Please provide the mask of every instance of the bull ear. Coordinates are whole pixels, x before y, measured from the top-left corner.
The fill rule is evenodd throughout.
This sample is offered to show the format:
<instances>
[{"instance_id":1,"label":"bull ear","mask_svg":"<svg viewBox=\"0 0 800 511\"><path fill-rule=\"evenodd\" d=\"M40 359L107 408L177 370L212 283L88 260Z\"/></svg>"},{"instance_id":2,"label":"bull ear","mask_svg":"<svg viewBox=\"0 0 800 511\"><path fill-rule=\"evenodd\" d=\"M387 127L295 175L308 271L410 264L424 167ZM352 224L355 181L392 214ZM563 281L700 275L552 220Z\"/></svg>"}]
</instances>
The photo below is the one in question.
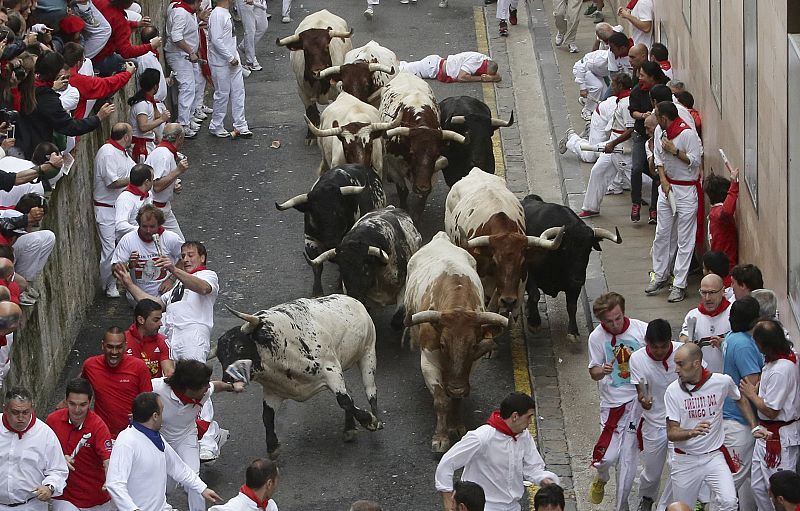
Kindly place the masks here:
<instances>
[{"instance_id":1,"label":"bull ear","mask_svg":"<svg viewBox=\"0 0 800 511\"><path fill-rule=\"evenodd\" d=\"M339 123L338 120L334 120L332 124L332 127L337 128L339 127Z\"/></svg>"}]
</instances>

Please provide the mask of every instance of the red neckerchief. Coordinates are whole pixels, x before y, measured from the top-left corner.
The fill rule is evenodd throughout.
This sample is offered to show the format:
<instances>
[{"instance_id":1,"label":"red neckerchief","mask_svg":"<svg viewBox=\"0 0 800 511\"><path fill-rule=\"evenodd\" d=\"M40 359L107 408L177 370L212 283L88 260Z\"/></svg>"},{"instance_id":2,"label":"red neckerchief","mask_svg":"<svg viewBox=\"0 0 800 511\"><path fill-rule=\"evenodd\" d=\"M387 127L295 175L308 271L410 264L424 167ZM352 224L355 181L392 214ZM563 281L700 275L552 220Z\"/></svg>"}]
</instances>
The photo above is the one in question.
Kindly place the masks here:
<instances>
[{"instance_id":1,"label":"red neckerchief","mask_svg":"<svg viewBox=\"0 0 800 511\"><path fill-rule=\"evenodd\" d=\"M145 94L144 95L144 99L150 103L152 105L153 109L153 113L154 119L156 116L159 112L157 105L157 103L153 95Z\"/></svg>"},{"instance_id":2,"label":"red neckerchief","mask_svg":"<svg viewBox=\"0 0 800 511\"><path fill-rule=\"evenodd\" d=\"M265 509L269 503L269 499L261 500L255 493L251 488L246 485L242 485L240 488L240 492L252 500L256 504L259 509Z\"/></svg>"},{"instance_id":3,"label":"red neckerchief","mask_svg":"<svg viewBox=\"0 0 800 511\"><path fill-rule=\"evenodd\" d=\"M12 428L4 413L1 420L3 424L8 430L13 432L17 434L20 441L23 437L23 435L33 427L37 420L36 417L35 412L32 412L32 417L30 422L28 426L22 431L18 431Z\"/></svg>"},{"instance_id":4,"label":"red neckerchief","mask_svg":"<svg viewBox=\"0 0 800 511\"><path fill-rule=\"evenodd\" d=\"M701 301L698 306L698 311L703 314L710 317L715 317L723 312L731 304L727 299L723 297L723 298L719 305L716 309L711 311L707 310Z\"/></svg>"},{"instance_id":5,"label":"red neckerchief","mask_svg":"<svg viewBox=\"0 0 800 511\"><path fill-rule=\"evenodd\" d=\"M617 334L614 334L608 330L601 321L601 327L608 333L612 335L611 344L612 348L616 346ZM630 326L630 319L626 316L624 319L623 328L620 333L627 331Z\"/></svg>"},{"instance_id":6,"label":"red neckerchief","mask_svg":"<svg viewBox=\"0 0 800 511\"><path fill-rule=\"evenodd\" d=\"M35 87L45 87L52 88L54 84L54 81L50 81L42 80L37 77L34 83Z\"/></svg>"},{"instance_id":7,"label":"red neckerchief","mask_svg":"<svg viewBox=\"0 0 800 511\"><path fill-rule=\"evenodd\" d=\"M701 379L695 384L693 388L689 389L683 382L680 382L680 385L683 390L691 395L694 391L695 392L700 389L711 376L713 374L705 368L702 368Z\"/></svg>"},{"instance_id":8,"label":"red neckerchief","mask_svg":"<svg viewBox=\"0 0 800 511\"><path fill-rule=\"evenodd\" d=\"M160 333L159 335L158 331L156 334L148 336L142 336L138 329L138 325L134 323L129 327L128 332L136 339L142 344L152 342L158 342Z\"/></svg>"},{"instance_id":9,"label":"red neckerchief","mask_svg":"<svg viewBox=\"0 0 800 511\"><path fill-rule=\"evenodd\" d=\"M167 141L162 141L155 147L164 147L168 149L173 155L173 156L177 156L177 148L171 143Z\"/></svg>"},{"instance_id":10,"label":"red neckerchief","mask_svg":"<svg viewBox=\"0 0 800 511\"><path fill-rule=\"evenodd\" d=\"M513 432L508 425L502 418L499 411L495 409L487 421L487 424L493 427L498 431L506 435L511 437L515 442L517 439L517 434L513 433Z\"/></svg>"},{"instance_id":11,"label":"red neckerchief","mask_svg":"<svg viewBox=\"0 0 800 511\"><path fill-rule=\"evenodd\" d=\"M638 2L638 0L630 0L627 5L626 8L630 10L633 10L637 4Z\"/></svg>"},{"instance_id":12,"label":"red neckerchief","mask_svg":"<svg viewBox=\"0 0 800 511\"><path fill-rule=\"evenodd\" d=\"M123 153L127 155L127 150L116 141L110 138L105 143L109 144L123 152Z\"/></svg>"},{"instance_id":13,"label":"red neckerchief","mask_svg":"<svg viewBox=\"0 0 800 511\"><path fill-rule=\"evenodd\" d=\"M125 190L133 194L138 197L142 201L146 199L150 194L141 190L136 186L132 184L128 184Z\"/></svg>"},{"instance_id":14,"label":"red neckerchief","mask_svg":"<svg viewBox=\"0 0 800 511\"><path fill-rule=\"evenodd\" d=\"M659 360L654 357L650 349L650 345L648 343L645 347L647 355L653 360L662 362L665 371L668 371L668 360L673 351L673 346L671 340L669 344L669 349L667 353L663 359Z\"/></svg>"},{"instance_id":15,"label":"red neckerchief","mask_svg":"<svg viewBox=\"0 0 800 511\"><path fill-rule=\"evenodd\" d=\"M797 360L795 353L789 352L788 354L782 353L777 354L773 356L767 357L765 355L765 362L770 363L782 359L788 360L796 364Z\"/></svg>"},{"instance_id":16,"label":"red neckerchief","mask_svg":"<svg viewBox=\"0 0 800 511\"><path fill-rule=\"evenodd\" d=\"M7 336L4 335L0 337L0 347L2 347L7 345Z\"/></svg>"},{"instance_id":17,"label":"red neckerchief","mask_svg":"<svg viewBox=\"0 0 800 511\"><path fill-rule=\"evenodd\" d=\"M481 74L486 74L488 70L488 60L484 60L478 69L476 70L475 75L478 76L483 75Z\"/></svg>"},{"instance_id":18,"label":"red neckerchief","mask_svg":"<svg viewBox=\"0 0 800 511\"><path fill-rule=\"evenodd\" d=\"M200 271L208 269L207 268L207 267L203 265L200 265L198 266L190 271L189 271L186 273L193 274Z\"/></svg>"},{"instance_id":19,"label":"red neckerchief","mask_svg":"<svg viewBox=\"0 0 800 511\"><path fill-rule=\"evenodd\" d=\"M143 242L147 243L151 243L153 241L152 239L148 241L143 238L139 232L138 228L137 230L137 234ZM159 236L160 236L164 233L165 229L163 226L160 226L157 232L158 232Z\"/></svg>"},{"instance_id":20,"label":"red neckerchief","mask_svg":"<svg viewBox=\"0 0 800 511\"><path fill-rule=\"evenodd\" d=\"M653 85L651 84L646 84L640 81L639 82L639 87L642 92L649 92Z\"/></svg>"},{"instance_id":21,"label":"red neckerchief","mask_svg":"<svg viewBox=\"0 0 800 511\"><path fill-rule=\"evenodd\" d=\"M617 101L616 99L617 104L623 99L630 96L631 94L631 89L625 89L618 94L617 95Z\"/></svg>"},{"instance_id":22,"label":"red neckerchief","mask_svg":"<svg viewBox=\"0 0 800 511\"><path fill-rule=\"evenodd\" d=\"M667 71L671 69L671 64L669 60L665 60L663 61L657 61L662 70Z\"/></svg>"},{"instance_id":23,"label":"red neckerchief","mask_svg":"<svg viewBox=\"0 0 800 511\"><path fill-rule=\"evenodd\" d=\"M160 59L160 54L158 50L156 49L152 49L151 52L155 55L157 59Z\"/></svg>"},{"instance_id":24,"label":"red neckerchief","mask_svg":"<svg viewBox=\"0 0 800 511\"><path fill-rule=\"evenodd\" d=\"M181 402L182 404L187 405L196 405L202 407L203 403L199 400L191 398L183 393L174 388L171 388L172 391Z\"/></svg>"},{"instance_id":25,"label":"red neckerchief","mask_svg":"<svg viewBox=\"0 0 800 511\"><path fill-rule=\"evenodd\" d=\"M673 120L666 130L667 139L671 140L678 136L681 132L685 130L689 130L690 128L679 116Z\"/></svg>"},{"instance_id":26,"label":"red neckerchief","mask_svg":"<svg viewBox=\"0 0 800 511\"><path fill-rule=\"evenodd\" d=\"M172 8L182 8L186 10L188 12L194 14L194 9L188 4L182 1L176 1L171 3Z\"/></svg>"}]
</instances>

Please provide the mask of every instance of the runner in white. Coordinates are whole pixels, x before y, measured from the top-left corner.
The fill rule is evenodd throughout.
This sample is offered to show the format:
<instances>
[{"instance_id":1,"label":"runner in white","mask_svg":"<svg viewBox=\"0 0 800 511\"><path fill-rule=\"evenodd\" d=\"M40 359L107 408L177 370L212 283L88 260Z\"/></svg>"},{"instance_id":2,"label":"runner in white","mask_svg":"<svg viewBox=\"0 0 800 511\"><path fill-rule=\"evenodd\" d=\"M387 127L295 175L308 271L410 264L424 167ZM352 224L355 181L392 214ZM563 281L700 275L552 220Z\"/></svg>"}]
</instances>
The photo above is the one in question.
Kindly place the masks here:
<instances>
[{"instance_id":1,"label":"runner in white","mask_svg":"<svg viewBox=\"0 0 800 511\"><path fill-rule=\"evenodd\" d=\"M575 81L578 85L579 89L580 98L583 98L584 104L581 115L584 120L588 120L593 117L596 107L605 96L608 88L607 81L609 79L608 60L608 50L597 50L585 54L583 58L577 61L574 65L572 70Z\"/></svg>"},{"instance_id":2,"label":"runner in white","mask_svg":"<svg viewBox=\"0 0 800 511\"><path fill-rule=\"evenodd\" d=\"M704 361L711 372L723 372L724 366L722 347L725 335L730 332L729 316L731 303L724 297L724 287L723 280L715 274L708 274L701 280L700 291L701 300L698 307L688 312L684 320L680 335L680 341L698 343L702 348Z\"/></svg>"},{"instance_id":3,"label":"runner in white","mask_svg":"<svg viewBox=\"0 0 800 511\"><path fill-rule=\"evenodd\" d=\"M137 218L139 210L143 205L152 203L152 198L150 192L153 186L153 169L147 164L137 164L130 171L128 186L119 195L115 203L115 228L117 240L121 239L125 234L134 231L138 228Z\"/></svg>"},{"instance_id":4,"label":"runner in white","mask_svg":"<svg viewBox=\"0 0 800 511\"><path fill-rule=\"evenodd\" d=\"M631 33L634 44L643 44L649 49L653 42L654 26L654 11L653 0L629 0L627 5L618 9L618 17L629 22L631 26Z\"/></svg>"},{"instance_id":5,"label":"runner in white","mask_svg":"<svg viewBox=\"0 0 800 511\"><path fill-rule=\"evenodd\" d=\"M725 398L729 396L736 401L756 437L764 436L766 432L756 427L755 418L747 400L742 398L732 379L725 374L713 373L702 367L703 357L700 347L688 342L677 350L674 357L678 379L668 386L665 396L668 439L674 443L674 455L670 474L673 490L674 499L692 508L697 500L702 485L707 483L715 497L716 504L721 511L736 511L738 502L732 475L733 462L723 444L724 439L722 410Z\"/></svg>"},{"instance_id":6,"label":"runner in white","mask_svg":"<svg viewBox=\"0 0 800 511\"><path fill-rule=\"evenodd\" d=\"M476 52L469 51L447 56L443 58L438 55L430 55L421 60L409 62L400 61L400 71L414 74L420 78L429 79L436 79L445 83L458 82L496 82L501 80L496 62L486 55Z\"/></svg>"},{"instance_id":7,"label":"runner in white","mask_svg":"<svg viewBox=\"0 0 800 511\"><path fill-rule=\"evenodd\" d=\"M164 212L165 219L164 228L177 234L181 239L185 239L172 208L172 200L178 186L179 178L188 168L188 159L178 151L185 141L184 130L180 124L175 123L165 125L162 140L148 157L145 163L152 167L154 179L152 193L153 204Z\"/></svg>"},{"instance_id":8,"label":"runner in white","mask_svg":"<svg viewBox=\"0 0 800 511\"><path fill-rule=\"evenodd\" d=\"M278 511L278 508L272 497L277 487L279 471L276 463L271 460L262 458L252 461L246 471L246 483L240 487L238 495L232 498L225 504L214 506L208 511Z\"/></svg>"},{"instance_id":9,"label":"runner in white","mask_svg":"<svg viewBox=\"0 0 800 511\"><path fill-rule=\"evenodd\" d=\"M573 128L568 129L559 143L559 153L564 154L568 150L575 154L582 161L588 163L593 163L597 161L599 153L592 151L585 151L581 149L582 145L587 144L594 147L608 142L610 131L609 123L617 105L617 100L616 96L611 96L597 105L592 113L589 128L588 139L583 138L575 132Z\"/></svg>"}]
</instances>

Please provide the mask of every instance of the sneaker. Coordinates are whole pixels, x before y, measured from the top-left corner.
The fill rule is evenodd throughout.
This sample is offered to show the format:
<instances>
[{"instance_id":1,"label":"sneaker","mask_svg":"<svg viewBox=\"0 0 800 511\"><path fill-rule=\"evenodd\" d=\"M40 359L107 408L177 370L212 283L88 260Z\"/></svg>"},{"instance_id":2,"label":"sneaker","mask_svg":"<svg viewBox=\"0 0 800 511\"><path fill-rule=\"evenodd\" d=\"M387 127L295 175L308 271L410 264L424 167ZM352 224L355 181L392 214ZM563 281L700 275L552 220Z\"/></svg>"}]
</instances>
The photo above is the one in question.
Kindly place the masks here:
<instances>
[{"instance_id":1,"label":"sneaker","mask_svg":"<svg viewBox=\"0 0 800 511\"><path fill-rule=\"evenodd\" d=\"M591 119L587 120L586 120L583 132L580 135L581 138L588 138L590 131L591 123Z\"/></svg>"},{"instance_id":2,"label":"sneaker","mask_svg":"<svg viewBox=\"0 0 800 511\"><path fill-rule=\"evenodd\" d=\"M220 427L219 432L219 438L218 447L220 451L230 438L230 434L229 430Z\"/></svg>"},{"instance_id":3,"label":"sneaker","mask_svg":"<svg viewBox=\"0 0 800 511\"><path fill-rule=\"evenodd\" d=\"M439 8L447 8L448 4L448 0L440 0L439 5L438 3Z\"/></svg>"},{"instance_id":4,"label":"sneaker","mask_svg":"<svg viewBox=\"0 0 800 511\"><path fill-rule=\"evenodd\" d=\"M640 216L641 204L632 204L630 217L632 222L639 222L640 220Z\"/></svg>"},{"instance_id":5,"label":"sneaker","mask_svg":"<svg viewBox=\"0 0 800 511\"><path fill-rule=\"evenodd\" d=\"M518 21L517 14L517 9L510 9L509 12L510 16L509 17L509 21L511 25L517 25Z\"/></svg>"},{"instance_id":6,"label":"sneaker","mask_svg":"<svg viewBox=\"0 0 800 511\"><path fill-rule=\"evenodd\" d=\"M660 281L656 281L656 277L655 273L651 271L650 274L650 281L648 285L645 290L645 294L649 296L656 294L669 283L669 279L665 279Z\"/></svg>"},{"instance_id":7,"label":"sneaker","mask_svg":"<svg viewBox=\"0 0 800 511\"><path fill-rule=\"evenodd\" d=\"M667 300L670 303L675 303L683 301L686 297L686 293L685 289L674 286L672 286L670 293Z\"/></svg>"},{"instance_id":8,"label":"sneaker","mask_svg":"<svg viewBox=\"0 0 800 511\"><path fill-rule=\"evenodd\" d=\"M561 46L563 43L564 35L560 32L558 32L555 38L555 45L557 46Z\"/></svg>"},{"instance_id":9,"label":"sneaker","mask_svg":"<svg viewBox=\"0 0 800 511\"><path fill-rule=\"evenodd\" d=\"M194 121L190 121L189 126L188 126L190 130L196 131L200 129L200 124Z\"/></svg>"},{"instance_id":10,"label":"sneaker","mask_svg":"<svg viewBox=\"0 0 800 511\"><path fill-rule=\"evenodd\" d=\"M588 98L579 95L577 99L578 103L583 106L585 106L587 99Z\"/></svg>"},{"instance_id":11,"label":"sneaker","mask_svg":"<svg viewBox=\"0 0 800 511\"><path fill-rule=\"evenodd\" d=\"M205 105L203 105L200 107L205 114L212 114L214 109Z\"/></svg>"},{"instance_id":12,"label":"sneaker","mask_svg":"<svg viewBox=\"0 0 800 511\"><path fill-rule=\"evenodd\" d=\"M656 225L657 223L657 212L655 211L649 211L649 217L648 224L651 225Z\"/></svg>"},{"instance_id":13,"label":"sneaker","mask_svg":"<svg viewBox=\"0 0 800 511\"><path fill-rule=\"evenodd\" d=\"M501 20L499 24L499 35L503 37L507 37L508 35L508 26L506 21L505 20Z\"/></svg>"},{"instance_id":14,"label":"sneaker","mask_svg":"<svg viewBox=\"0 0 800 511\"><path fill-rule=\"evenodd\" d=\"M243 78L246 78L250 76L251 72L250 68L246 66L242 66L242 72Z\"/></svg>"},{"instance_id":15,"label":"sneaker","mask_svg":"<svg viewBox=\"0 0 800 511\"><path fill-rule=\"evenodd\" d=\"M19 296L19 306L31 306L35 304L37 300L30 295L27 291L23 291Z\"/></svg>"},{"instance_id":16,"label":"sneaker","mask_svg":"<svg viewBox=\"0 0 800 511\"><path fill-rule=\"evenodd\" d=\"M231 133L223 129L222 130L216 131L210 131L211 134L216 137L221 138L226 138L231 137Z\"/></svg>"},{"instance_id":17,"label":"sneaker","mask_svg":"<svg viewBox=\"0 0 800 511\"><path fill-rule=\"evenodd\" d=\"M569 53L578 53L579 51L578 45L574 43L570 43L569 46Z\"/></svg>"},{"instance_id":18,"label":"sneaker","mask_svg":"<svg viewBox=\"0 0 800 511\"><path fill-rule=\"evenodd\" d=\"M201 463L210 463L215 461L218 457L211 451L207 449L201 449L199 453L199 458Z\"/></svg>"},{"instance_id":19,"label":"sneaker","mask_svg":"<svg viewBox=\"0 0 800 511\"><path fill-rule=\"evenodd\" d=\"M597 6L593 3L589 5L584 13L583 12L584 16L590 16L595 12L597 11Z\"/></svg>"},{"instance_id":20,"label":"sneaker","mask_svg":"<svg viewBox=\"0 0 800 511\"><path fill-rule=\"evenodd\" d=\"M257 60L254 60L254 62L251 66L251 70L256 72L259 71L263 70L263 68Z\"/></svg>"},{"instance_id":21,"label":"sneaker","mask_svg":"<svg viewBox=\"0 0 800 511\"><path fill-rule=\"evenodd\" d=\"M484 4L487 5L489 5L497 2L497 0L484 0Z\"/></svg>"},{"instance_id":22,"label":"sneaker","mask_svg":"<svg viewBox=\"0 0 800 511\"><path fill-rule=\"evenodd\" d=\"M599 211L598 211L581 210L577 215L578 217L583 219L595 217L600 215Z\"/></svg>"},{"instance_id":23,"label":"sneaker","mask_svg":"<svg viewBox=\"0 0 800 511\"><path fill-rule=\"evenodd\" d=\"M292 21L292 19L288 16L283 16L281 20L282 23L291 23Z\"/></svg>"},{"instance_id":24,"label":"sneaker","mask_svg":"<svg viewBox=\"0 0 800 511\"><path fill-rule=\"evenodd\" d=\"M193 113L193 120L200 120L197 122L204 120L208 118L208 114L203 111L202 109L198 108Z\"/></svg>"},{"instance_id":25,"label":"sneaker","mask_svg":"<svg viewBox=\"0 0 800 511\"><path fill-rule=\"evenodd\" d=\"M39 291L32 287L32 282L29 281L29 286L27 290L28 295L37 300L41 297L41 295Z\"/></svg>"},{"instance_id":26,"label":"sneaker","mask_svg":"<svg viewBox=\"0 0 800 511\"><path fill-rule=\"evenodd\" d=\"M597 24L604 21L604 15L599 11L595 11L591 16L593 23Z\"/></svg>"},{"instance_id":27,"label":"sneaker","mask_svg":"<svg viewBox=\"0 0 800 511\"><path fill-rule=\"evenodd\" d=\"M363 14L366 19L371 20L373 20L372 19L374 15L374 11L372 6L368 6L366 10L365 10Z\"/></svg>"},{"instance_id":28,"label":"sneaker","mask_svg":"<svg viewBox=\"0 0 800 511\"><path fill-rule=\"evenodd\" d=\"M118 298L121 296L117 287L117 286L116 282L112 282L112 283L108 285L105 291L106 296L109 298Z\"/></svg>"},{"instance_id":29,"label":"sneaker","mask_svg":"<svg viewBox=\"0 0 800 511\"><path fill-rule=\"evenodd\" d=\"M409 0L400 0L400 3L403 4L408 4L409 2Z\"/></svg>"},{"instance_id":30,"label":"sneaker","mask_svg":"<svg viewBox=\"0 0 800 511\"><path fill-rule=\"evenodd\" d=\"M609 195L617 195L622 194L624 190L621 188L617 188L613 186L609 186L604 194Z\"/></svg>"},{"instance_id":31,"label":"sneaker","mask_svg":"<svg viewBox=\"0 0 800 511\"><path fill-rule=\"evenodd\" d=\"M705 511L706 508L704 503L699 500L697 500L693 509L695 510L693 511Z\"/></svg>"},{"instance_id":32,"label":"sneaker","mask_svg":"<svg viewBox=\"0 0 800 511\"><path fill-rule=\"evenodd\" d=\"M560 154L565 154L567 150L567 143L572 134L575 134L575 132L572 128L568 128L562 137L559 141L558 148Z\"/></svg>"},{"instance_id":33,"label":"sneaker","mask_svg":"<svg viewBox=\"0 0 800 511\"><path fill-rule=\"evenodd\" d=\"M591 119L592 114L590 111L582 110L580 115L583 120L588 122L592 120Z\"/></svg>"},{"instance_id":34,"label":"sneaker","mask_svg":"<svg viewBox=\"0 0 800 511\"><path fill-rule=\"evenodd\" d=\"M196 137L198 133L198 131L185 128L184 129L184 138L187 139L192 139Z\"/></svg>"},{"instance_id":35,"label":"sneaker","mask_svg":"<svg viewBox=\"0 0 800 511\"><path fill-rule=\"evenodd\" d=\"M638 509L638 511L651 511L654 502L652 498L646 497L642 497Z\"/></svg>"},{"instance_id":36,"label":"sneaker","mask_svg":"<svg viewBox=\"0 0 800 511\"><path fill-rule=\"evenodd\" d=\"M590 487L589 494L589 498L592 504L598 505L602 503L604 496L604 492L606 481L602 481L598 478L596 476Z\"/></svg>"},{"instance_id":37,"label":"sneaker","mask_svg":"<svg viewBox=\"0 0 800 511\"><path fill-rule=\"evenodd\" d=\"M229 134L234 138L243 138L248 139L253 137L253 133L248 129L239 130L235 129Z\"/></svg>"}]
</instances>

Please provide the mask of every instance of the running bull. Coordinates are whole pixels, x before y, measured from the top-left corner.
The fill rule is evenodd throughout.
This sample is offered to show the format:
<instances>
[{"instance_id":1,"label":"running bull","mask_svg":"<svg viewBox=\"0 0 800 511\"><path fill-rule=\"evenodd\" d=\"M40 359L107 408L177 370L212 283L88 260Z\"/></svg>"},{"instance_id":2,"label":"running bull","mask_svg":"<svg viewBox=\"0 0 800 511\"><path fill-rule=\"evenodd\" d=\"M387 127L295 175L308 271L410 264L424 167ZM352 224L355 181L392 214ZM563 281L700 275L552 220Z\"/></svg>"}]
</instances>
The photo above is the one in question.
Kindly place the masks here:
<instances>
[{"instance_id":1,"label":"running bull","mask_svg":"<svg viewBox=\"0 0 800 511\"><path fill-rule=\"evenodd\" d=\"M341 82L343 91L350 93L359 99L376 107L380 105L382 87L395 77L399 69L399 62L394 52L372 40L363 46L351 50L344 56L344 64L327 68L319 73L319 79L328 79L332 82Z\"/></svg>"}]
</instances>

